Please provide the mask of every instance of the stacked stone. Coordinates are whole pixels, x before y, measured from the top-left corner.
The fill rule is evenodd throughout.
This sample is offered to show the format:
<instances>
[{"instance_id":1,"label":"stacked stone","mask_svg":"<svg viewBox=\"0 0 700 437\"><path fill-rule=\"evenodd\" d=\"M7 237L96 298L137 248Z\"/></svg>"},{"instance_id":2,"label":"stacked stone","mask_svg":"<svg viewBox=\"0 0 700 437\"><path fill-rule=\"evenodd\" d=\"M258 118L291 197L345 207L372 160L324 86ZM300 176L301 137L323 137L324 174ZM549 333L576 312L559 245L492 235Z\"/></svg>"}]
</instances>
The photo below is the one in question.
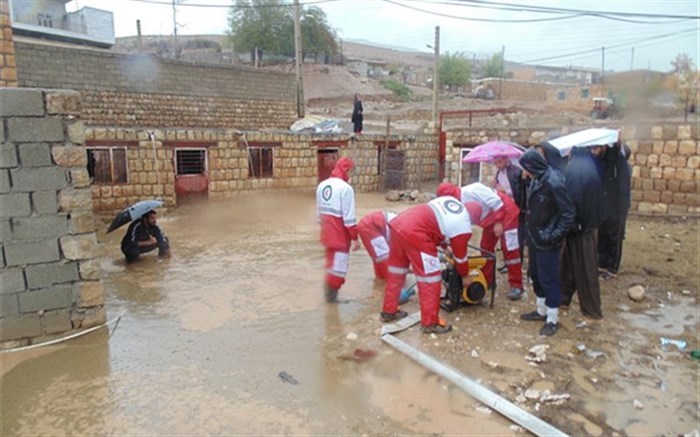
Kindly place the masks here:
<instances>
[{"instance_id":1,"label":"stacked stone","mask_svg":"<svg viewBox=\"0 0 700 437\"><path fill-rule=\"evenodd\" d=\"M17 76L15 54L11 24L11 20L9 14L9 5L8 0L0 0L0 87L17 87Z\"/></svg>"},{"instance_id":2,"label":"stacked stone","mask_svg":"<svg viewBox=\"0 0 700 437\"><path fill-rule=\"evenodd\" d=\"M645 213L671 213L675 214L700 213L700 146L697 128L693 129L693 125L672 125L654 126L650 127L650 135L643 135L640 128L636 135L638 139L627 141L633 153L629 162L633 167L633 180L632 209Z\"/></svg>"},{"instance_id":3,"label":"stacked stone","mask_svg":"<svg viewBox=\"0 0 700 437\"><path fill-rule=\"evenodd\" d=\"M0 167L0 211L2 268L0 272L1 293L0 330L0 347L9 347L34 342L41 338L80 328L90 327L104 322L104 298L99 264L94 258L98 255L84 145L84 127L78 116L80 112L80 98L77 92L11 88L0 89L0 117L2 121Z\"/></svg>"}]
</instances>

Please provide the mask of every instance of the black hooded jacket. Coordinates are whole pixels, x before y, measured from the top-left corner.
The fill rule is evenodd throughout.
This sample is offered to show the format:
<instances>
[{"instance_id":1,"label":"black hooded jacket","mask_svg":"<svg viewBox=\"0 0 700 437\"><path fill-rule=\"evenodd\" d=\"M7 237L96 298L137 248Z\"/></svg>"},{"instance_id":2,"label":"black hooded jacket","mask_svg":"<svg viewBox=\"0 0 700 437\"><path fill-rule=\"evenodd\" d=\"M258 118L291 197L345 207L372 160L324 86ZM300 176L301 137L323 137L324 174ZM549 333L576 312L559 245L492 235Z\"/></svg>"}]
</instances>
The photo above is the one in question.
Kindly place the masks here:
<instances>
[{"instance_id":1,"label":"black hooded jacket","mask_svg":"<svg viewBox=\"0 0 700 437\"><path fill-rule=\"evenodd\" d=\"M627 160L629 155L624 153L620 143L617 144L607 149L602 157L603 171L604 175L603 186L606 208L607 218L618 218L626 215L631 203L631 169Z\"/></svg>"},{"instance_id":2,"label":"black hooded jacket","mask_svg":"<svg viewBox=\"0 0 700 437\"><path fill-rule=\"evenodd\" d=\"M558 171L563 173L565 169L566 165L566 161L561 155L560 151L555 147L548 142L542 142L537 146L543 149L545 158L547 163L551 166Z\"/></svg>"},{"instance_id":3,"label":"black hooded jacket","mask_svg":"<svg viewBox=\"0 0 700 437\"><path fill-rule=\"evenodd\" d=\"M572 233L585 233L597 229L603 219L603 188L594 160L589 148L583 147L575 147L571 150L569 161L565 171L565 186L575 205L576 213Z\"/></svg>"},{"instance_id":4,"label":"black hooded jacket","mask_svg":"<svg viewBox=\"0 0 700 437\"><path fill-rule=\"evenodd\" d=\"M575 208L564 184L562 176L550 166L542 155L536 149L529 149L519 160L522 167L534 176L527 191L526 233L528 241L537 251L555 251L560 249L564 238L572 227L575 216Z\"/></svg>"}]
</instances>

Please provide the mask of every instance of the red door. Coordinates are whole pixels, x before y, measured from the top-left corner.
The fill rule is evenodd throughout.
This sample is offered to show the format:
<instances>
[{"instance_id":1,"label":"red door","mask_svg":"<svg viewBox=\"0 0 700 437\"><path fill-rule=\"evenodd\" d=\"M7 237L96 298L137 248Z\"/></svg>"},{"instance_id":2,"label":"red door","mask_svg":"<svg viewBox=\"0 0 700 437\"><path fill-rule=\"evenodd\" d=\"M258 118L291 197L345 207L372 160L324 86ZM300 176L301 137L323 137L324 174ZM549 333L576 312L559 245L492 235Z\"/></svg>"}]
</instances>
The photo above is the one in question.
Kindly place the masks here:
<instances>
[{"instance_id":1,"label":"red door","mask_svg":"<svg viewBox=\"0 0 700 437\"><path fill-rule=\"evenodd\" d=\"M330 177L331 173L335 166L335 164L338 159L338 149L318 149L318 181L320 182Z\"/></svg>"},{"instance_id":2,"label":"red door","mask_svg":"<svg viewBox=\"0 0 700 437\"><path fill-rule=\"evenodd\" d=\"M175 159L176 169L175 182L176 202L179 204L191 200L204 198L208 197L207 155L206 148L175 148Z\"/></svg>"}]
</instances>

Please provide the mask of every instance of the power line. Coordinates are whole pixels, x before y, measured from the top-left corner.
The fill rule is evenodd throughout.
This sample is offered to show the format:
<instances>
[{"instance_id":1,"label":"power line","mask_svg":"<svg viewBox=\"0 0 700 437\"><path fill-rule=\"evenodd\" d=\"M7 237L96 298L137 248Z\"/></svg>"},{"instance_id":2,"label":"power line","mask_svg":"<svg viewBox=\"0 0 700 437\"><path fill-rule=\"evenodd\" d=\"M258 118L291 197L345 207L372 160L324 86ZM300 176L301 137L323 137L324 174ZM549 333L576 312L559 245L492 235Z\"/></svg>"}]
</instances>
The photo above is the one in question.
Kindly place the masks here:
<instances>
[{"instance_id":1,"label":"power line","mask_svg":"<svg viewBox=\"0 0 700 437\"><path fill-rule=\"evenodd\" d=\"M278 5L249 5L243 6L216 4L185 3L179 3L177 7L189 7L212 8L224 8L228 9L232 8L241 9L274 8L293 7L293 3L282 3ZM124 0L129 1L159 5L171 6L172 2L155 0ZM314 0L316 1L299 2L300 6L312 5L333 2L340 0Z\"/></svg>"}]
</instances>

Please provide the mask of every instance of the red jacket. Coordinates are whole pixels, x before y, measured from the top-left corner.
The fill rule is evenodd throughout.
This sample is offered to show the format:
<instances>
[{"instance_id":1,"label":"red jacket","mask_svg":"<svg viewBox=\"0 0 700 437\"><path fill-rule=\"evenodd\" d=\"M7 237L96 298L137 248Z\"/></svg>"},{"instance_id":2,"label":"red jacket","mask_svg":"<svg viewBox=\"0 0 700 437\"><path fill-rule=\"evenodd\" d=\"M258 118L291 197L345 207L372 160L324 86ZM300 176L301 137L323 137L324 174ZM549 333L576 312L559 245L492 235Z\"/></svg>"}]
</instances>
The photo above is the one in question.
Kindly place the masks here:
<instances>
[{"instance_id":1,"label":"red jacket","mask_svg":"<svg viewBox=\"0 0 700 437\"><path fill-rule=\"evenodd\" d=\"M485 228L501 222L505 229L509 229L517 227L517 222L519 210L513 199L504 193L501 193L481 183L476 182L460 188L453 184L449 183L444 183L439 186L438 191L438 195L450 195L454 197L458 196L465 205L469 214L471 222L476 225Z\"/></svg>"},{"instance_id":2,"label":"red jacket","mask_svg":"<svg viewBox=\"0 0 700 437\"><path fill-rule=\"evenodd\" d=\"M350 158L341 158L337 162L335 167L329 178L323 181L318 185L316 194L317 204L317 214L321 227L320 241L326 248L344 250L349 248L352 241L357 239L357 223L355 209L354 189L348 184L349 177L348 172L355 166Z\"/></svg>"},{"instance_id":3,"label":"red jacket","mask_svg":"<svg viewBox=\"0 0 700 437\"><path fill-rule=\"evenodd\" d=\"M390 222L389 226L392 232L396 232L418 249L425 248L433 248L449 241L456 263L456 268L461 276L466 276L468 272L467 258L468 244L471 234L471 224L464 205L452 197L444 196L432 200L426 204L412 207L400 214Z\"/></svg>"}]
</instances>

